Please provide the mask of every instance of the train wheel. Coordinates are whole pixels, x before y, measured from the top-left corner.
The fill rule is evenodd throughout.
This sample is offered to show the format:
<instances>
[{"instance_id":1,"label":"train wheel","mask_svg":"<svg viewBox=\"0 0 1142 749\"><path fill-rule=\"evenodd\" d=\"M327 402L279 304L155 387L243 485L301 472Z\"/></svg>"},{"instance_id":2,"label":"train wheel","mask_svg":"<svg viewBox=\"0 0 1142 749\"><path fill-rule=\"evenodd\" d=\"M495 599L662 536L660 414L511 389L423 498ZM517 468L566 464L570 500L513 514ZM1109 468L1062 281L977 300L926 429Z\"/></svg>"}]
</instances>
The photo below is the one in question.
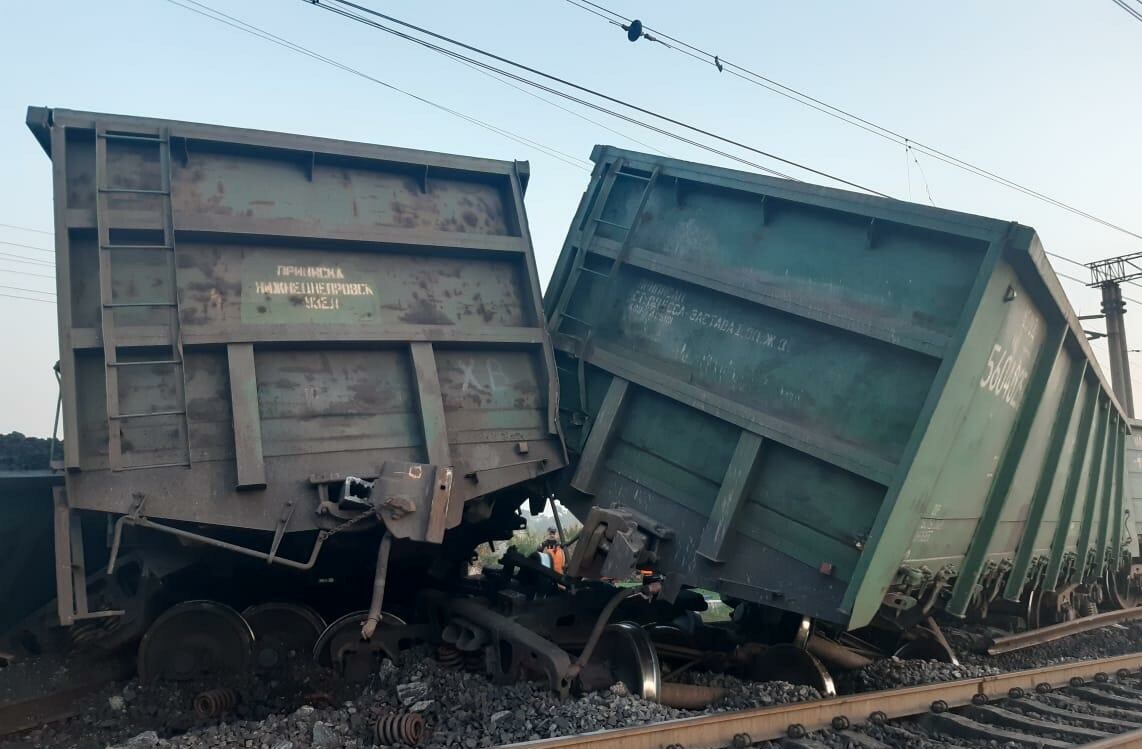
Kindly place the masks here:
<instances>
[{"instance_id":1,"label":"train wheel","mask_svg":"<svg viewBox=\"0 0 1142 749\"><path fill-rule=\"evenodd\" d=\"M318 638L326 628L326 624L319 614L307 606L284 602L270 602L249 607L241 613L255 634L254 653L254 666L261 670L270 670L281 667L292 653L310 653Z\"/></svg>"},{"instance_id":2,"label":"train wheel","mask_svg":"<svg viewBox=\"0 0 1142 749\"><path fill-rule=\"evenodd\" d=\"M1108 604L1115 609L1124 609L1136 607L1142 602L1142 582L1135 573L1134 564L1118 570L1107 569L1105 583Z\"/></svg>"},{"instance_id":3,"label":"train wheel","mask_svg":"<svg viewBox=\"0 0 1142 749\"><path fill-rule=\"evenodd\" d=\"M607 626L590 658L590 664L605 666L615 681L621 681L631 692L651 701L658 702L662 686L662 675L660 661L649 634L640 626L631 622L618 622Z\"/></svg>"},{"instance_id":4,"label":"train wheel","mask_svg":"<svg viewBox=\"0 0 1142 749\"><path fill-rule=\"evenodd\" d=\"M1036 629L1041 626L1040 619L1041 594L1033 588L1027 591L1024 599L1025 609L1024 618L1028 629Z\"/></svg>"},{"instance_id":5,"label":"train wheel","mask_svg":"<svg viewBox=\"0 0 1142 749\"><path fill-rule=\"evenodd\" d=\"M1038 606L1039 612L1038 620L1039 626L1046 626L1074 620L1078 615L1073 598L1078 586L1072 583L1068 583L1060 586L1057 591L1046 591L1041 593Z\"/></svg>"},{"instance_id":6,"label":"train wheel","mask_svg":"<svg viewBox=\"0 0 1142 749\"><path fill-rule=\"evenodd\" d=\"M250 668L254 635L248 623L237 611L221 603L200 600L180 603L169 609L157 618L142 638L137 655L138 676L143 683L159 680L184 681L224 673L244 673Z\"/></svg>"},{"instance_id":7,"label":"train wheel","mask_svg":"<svg viewBox=\"0 0 1142 749\"><path fill-rule=\"evenodd\" d=\"M807 651L788 644L769 646L764 652L752 658L747 667L747 678L759 681L772 681L776 680L815 687L823 697L836 696L836 689L830 673L820 660Z\"/></svg>"},{"instance_id":8,"label":"train wheel","mask_svg":"<svg viewBox=\"0 0 1142 749\"><path fill-rule=\"evenodd\" d=\"M361 638L361 626L369 611L361 610L344 615L327 626L317 639L312 650L314 659L321 665L335 670L349 680L360 681L366 679L372 671L377 655L393 659L396 654L394 646L389 644L396 640L390 636L408 626L404 620L392 614L382 612L382 618L370 642Z\"/></svg>"}]
</instances>

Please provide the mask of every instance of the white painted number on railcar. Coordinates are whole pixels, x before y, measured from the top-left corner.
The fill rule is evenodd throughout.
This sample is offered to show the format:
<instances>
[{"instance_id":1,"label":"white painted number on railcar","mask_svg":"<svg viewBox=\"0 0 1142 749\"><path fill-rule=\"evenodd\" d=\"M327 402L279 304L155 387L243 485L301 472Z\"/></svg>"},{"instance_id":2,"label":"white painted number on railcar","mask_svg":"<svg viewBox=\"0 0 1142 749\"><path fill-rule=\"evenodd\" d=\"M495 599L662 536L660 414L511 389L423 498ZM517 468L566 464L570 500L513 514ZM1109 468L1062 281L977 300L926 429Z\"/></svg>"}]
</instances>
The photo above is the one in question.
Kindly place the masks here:
<instances>
[{"instance_id":1,"label":"white painted number on railcar","mask_svg":"<svg viewBox=\"0 0 1142 749\"><path fill-rule=\"evenodd\" d=\"M306 310L328 311L339 310L345 297L375 296L375 291L368 282L347 282L341 267L276 265L275 277L289 280L255 281L254 293L268 297L277 296L300 297Z\"/></svg>"},{"instance_id":2,"label":"white painted number on railcar","mask_svg":"<svg viewBox=\"0 0 1142 749\"><path fill-rule=\"evenodd\" d=\"M933 534L943 529L945 520L941 517L943 513L943 506L939 503L935 503L928 512L926 516L922 517L913 538L913 544L918 543L925 544L931 541Z\"/></svg>"},{"instance_id":3,"label":"white painted number on railcar","mask_svg":"<svg viewBox=\"0 0 1142 749\"><path fill-rule=\"evenodd\" d=\"M1015 340L994 344L985 365L985 369L979 381L979 386L997 396L1010 407L1015 408L1021 403L1030 374L1030 368L1041 323L1031 312L1024 312L1019 333Z\"/></svg>"},{"instance_id":4,"label":"white painted number on railcar","mask_svg":"<svg viewBox=\"0 0 1142 749\"><path fill-rule=\"evenodd\" d=\"M999 397L1012 408L1017 407L1021 400L1029 377L1029 371L1017 352L1011 352L996 342L993 347L986 364L987 369L980 380L980 387L989 391Z\"/></svg>"}]
</instances>

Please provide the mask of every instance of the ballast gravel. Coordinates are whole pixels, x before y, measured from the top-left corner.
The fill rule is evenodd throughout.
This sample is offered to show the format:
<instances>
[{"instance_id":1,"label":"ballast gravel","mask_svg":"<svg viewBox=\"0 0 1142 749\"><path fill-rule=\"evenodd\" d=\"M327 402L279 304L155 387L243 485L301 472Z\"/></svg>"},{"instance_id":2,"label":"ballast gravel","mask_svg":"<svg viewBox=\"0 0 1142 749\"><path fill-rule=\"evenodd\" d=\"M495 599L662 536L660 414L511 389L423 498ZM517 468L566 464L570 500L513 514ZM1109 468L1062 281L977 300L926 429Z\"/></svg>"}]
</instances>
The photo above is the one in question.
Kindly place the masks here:
<instances>
[{"instance_id":1,"label":"ballast gravel","mask_svg":"<svg viewBox=\"0 0 1142 749\"><path fill-rule=\"evenodd\" d=\"M306 688L295 693L296 704L281 710L290 698L275 693L264 680L251 679L237 687L243 698L235 713L220 721L196 722L189 704L197 692L212 685L140 685L133 683L107 694L69 722L43 727L1 747L75 747L79 749L316 749L327 748L361 749L378 746L373 731L378 717L416 711L425 719L425 733L419 745L428 749L476 749L508 743L631 726L702 714L820 698L816 690L783 682L750 683L725 675L692 674L689 681L726 688L726 695L704 711L680 710L640 699L618 684L609 689L561 700L542 683L494 685L483 675L448 669L435 662L426 651L417 650L404 654L396 664L385 661L367 685L357 685L352 696L342 700L344 685L317 672L301 679Z\"/></svg>"},{"instance_id":2,"label":"ballast gravel","mask_svg":"<svg viewBox=\"0 0 1142 749\"><path fill-rule=\"evenodd\" d=\"M1000 669L994 666L971 664L955 665L938 661L918 660L903 660L893 657L875 662L859 670L842 673L837 676L838 688L841 693L851 693L882 690L925 684L986 676L1001 673Z\"/></svg>"},{"instance_id":3,"label":"ballast gravel","mask_svg":"<svg viewBox=\"0 0 1142 749\"><path fill-rule=\"evenodd\" d=\"M368 684L349 684L300 655L290 660L287 674L251 676L231 683L141 685L133 681L107 688L76 706L76 717L0 741L0 749L109 749L365 749L379 745L372 734L378 717L415 711L423 716L426 730L419 746L429 749L478 749L502 744L644 724L714 712L751 708L820 698L815 689L781 682L750 683L727 675L702 672L685 673L682 681L726 688L726 696L702 712L678 710L633 697L622 685L561 701L541 683L494 685L483 675L448 669L437 663L426 649L408 652L396 663L384 662ZM960 656L960 665L928 661L882 660L856 672L834 673L840 694L975 677L1006 671L1134 652L1142 639L1142 624L1110 627L1005 656L990 658L971 652L989 634L981 628L945 625L945 631ZM232 713L219 720L196 720L190 702L199 691L222 686L237 688L242 698ZM905 733L891 726L854 728L892 747L946 747L945 737ZM858 747L851 735L825 730L809 737L820 746ZM4 674L26 676L21 668L0 669L0 692Z\"/></svg>"}]
</instances>

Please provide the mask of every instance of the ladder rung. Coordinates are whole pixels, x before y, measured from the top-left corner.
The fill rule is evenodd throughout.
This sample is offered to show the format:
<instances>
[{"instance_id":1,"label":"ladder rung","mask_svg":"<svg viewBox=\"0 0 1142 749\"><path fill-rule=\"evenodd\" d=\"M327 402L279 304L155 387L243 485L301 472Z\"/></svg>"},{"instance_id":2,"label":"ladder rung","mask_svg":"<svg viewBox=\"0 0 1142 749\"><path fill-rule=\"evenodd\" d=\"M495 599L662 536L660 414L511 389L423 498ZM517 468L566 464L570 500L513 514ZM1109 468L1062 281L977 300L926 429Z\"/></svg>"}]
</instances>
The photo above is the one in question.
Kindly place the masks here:
<instances>
[{"instance_id":1,"label":"ladder rung","mask_svg":"<svg viewBox=\"0 0 1142 749\"><path fill-rule=\"evenodd\" d=\"M139 366L172 365L181 365L183 361L172 359L170 360L158 360L138 361L116 362L109 362L108 366L120 367ZM116 348L127 348L131 346L118 343Z\"/></svg>"},{"instance_id":2,"label":"ladder rung","mask_svg":"<svg viewBox=\"0 0 1142 749\"><path fill-rule=\"evenodd\" d=\"M172 302L135 302L133 303L107 303L103 304L103 308L152 308L173 307L178 306Z\"/></svg>"},{"instance_id":3,"label":"ladder rung","mask_svg":"<svg viewBox=\"0 0 1142 749\"><path fill-rule=\"evenodd\" d=\"M630 178L647 182L649 182L651 178L650 176L644 176L637 174L621 171L616 172L617 176Z\"/></svg>"},{"instance_id":4,"label":"ladder rung","mask_svg":"<svg viewBox=\"0 0 1142 749\"><path fill-rule=\"evenodd\" d=\"M159 135L117 134L119 133L100 133L99 137L109 140L140 141L155 143L168 143L167 139Z\"/></svg>"},{"instance_id":5,"label":"ladder rung","mask_svg":"<svg viewBox=\"0 0 1142 749\"><path fill-rule=\"evenodd\" d=\"M177 462L175 463L151 464L132 466L125 466L114 470L121 471L139 470L176 467L190 467L190 462Z\"/></svg>"},{"instance_id":6,"label":"ladder rung","mask_svg":"<svg viewBox=\"0 0 1142 749\"><path fill-rule=\"evenodd\" d=\"M98 191L102 193L110 193L147 194L169 196L171 191L159 189L127 188L121 188L101 187Z\"/></svg>"},{"instance_id":7,"label":"ladder rung","mask_svg":"<svg viewBox=\"0 0 1142 749\"><path fill-rule=\"evenodd\" d=\"M166 244L112 244L108 245L101 245L101 249L106 250L169 250L173 249L172 245Z\"/></svg>"},{"instance_id":8,"label":"ladder rung","mask_svg":"<svg viewBox=\"0 0 1142 749\"><path fill-rule=\"evenodd\" d=\"M596 222L618 228L624 231L628 231L632 228L626 225L622 225L614 222L608 221L597 217Z\"/></svg>"},{"instance_id":9,"label":"ladder rung","mask_svg":"<svg viewBox=\"0 0 1142 749\"><path fill-rule=\"evenodd\" d=\"M109 419L117 420L132 419L185 414L185 410L171 410L169 411L143 412L124 414L115 414L109 415Z\"/></svg>"}]
</instances>

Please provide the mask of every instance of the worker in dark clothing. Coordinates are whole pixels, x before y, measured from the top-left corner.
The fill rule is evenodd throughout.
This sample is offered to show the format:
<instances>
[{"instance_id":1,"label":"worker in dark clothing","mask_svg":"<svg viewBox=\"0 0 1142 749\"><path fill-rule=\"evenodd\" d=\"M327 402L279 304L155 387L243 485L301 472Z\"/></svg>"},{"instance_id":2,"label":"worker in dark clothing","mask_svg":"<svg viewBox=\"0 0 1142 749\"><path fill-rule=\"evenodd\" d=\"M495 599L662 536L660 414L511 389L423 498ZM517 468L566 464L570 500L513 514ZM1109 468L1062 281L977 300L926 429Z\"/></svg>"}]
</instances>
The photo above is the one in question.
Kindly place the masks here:
<instances>
[{"instance_id":1,"label":"worker in dark clothing","mask_svg":"<svg viewBox=\"0 0 1142 749\"><path fill-rule=\"evenodd\" d=\"M556 529L552 527L547 529L547 536L542 545L541 550L543 554L547 555L550 559L552 570L561 576L564 572L566 564L566 557L564 549L560 545Z\"/></svg>"}]
</instances>

